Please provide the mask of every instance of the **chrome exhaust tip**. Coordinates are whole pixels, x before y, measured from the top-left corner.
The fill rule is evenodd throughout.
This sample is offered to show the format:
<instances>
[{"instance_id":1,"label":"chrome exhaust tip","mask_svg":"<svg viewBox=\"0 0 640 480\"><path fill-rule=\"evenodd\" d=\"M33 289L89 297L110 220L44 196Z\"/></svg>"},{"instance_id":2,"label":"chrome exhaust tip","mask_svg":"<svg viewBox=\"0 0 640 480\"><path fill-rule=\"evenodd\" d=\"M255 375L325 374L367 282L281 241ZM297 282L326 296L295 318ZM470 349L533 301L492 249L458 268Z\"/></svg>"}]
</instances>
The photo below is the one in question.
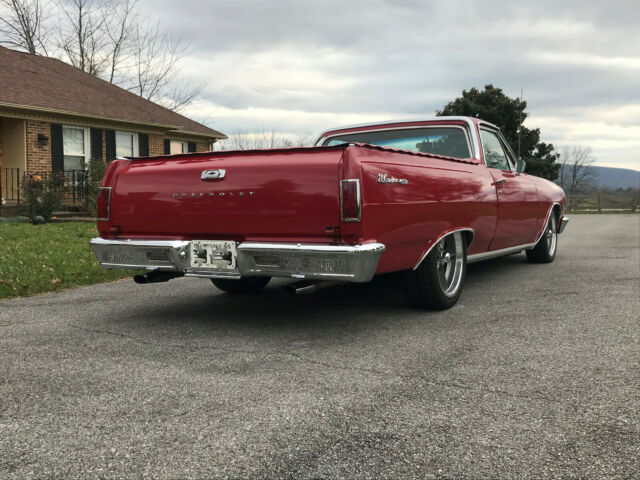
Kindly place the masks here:
<instances>
[{"instance_id":1,"label":"chrome exhaust tip","mask_svg":"<svg viewBox=\"0 0 640 480\"><path fill-rule=\"evenodd\" d=\"M305 280L301 280L282 286L281 289L285 294L290 295L297 295L308 294L313 292L319 289L325 288L337 285L342 282L330 281L319 281Z\"/></svg>"}]
</instances>

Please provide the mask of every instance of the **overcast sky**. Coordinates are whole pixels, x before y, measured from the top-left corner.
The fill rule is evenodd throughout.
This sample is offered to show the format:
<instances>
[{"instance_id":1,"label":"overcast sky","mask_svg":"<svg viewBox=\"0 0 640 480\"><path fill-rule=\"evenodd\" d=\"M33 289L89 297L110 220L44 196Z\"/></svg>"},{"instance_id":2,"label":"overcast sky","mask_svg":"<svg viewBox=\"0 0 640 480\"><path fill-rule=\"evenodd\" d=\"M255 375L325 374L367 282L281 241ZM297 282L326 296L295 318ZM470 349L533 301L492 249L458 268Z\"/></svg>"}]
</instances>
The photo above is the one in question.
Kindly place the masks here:
<instances>
[{"instance_id":1,"label":"overcast sky","mask_svg":"<svg viewBox=\"0 0 640 480\"><path fill-rule=\"evenodd\" d=\"M313 137L332 126L383 120L428 117L466 89L492 83L510 96L518 96L522 88L528 107L527 127L541 127L543 141L556 145L591 145L599 165L640 169L640 2L636 0L565 1L461 0L452 1L376 0L363 1L246 0L141 0L140 10L156 18L192 45L182 67L190 78L207 85L199 101L184 113L227 134L240 130L256 131L276 129L280 133L293 135L310 133Z\"/></svg>"}]
</instances>

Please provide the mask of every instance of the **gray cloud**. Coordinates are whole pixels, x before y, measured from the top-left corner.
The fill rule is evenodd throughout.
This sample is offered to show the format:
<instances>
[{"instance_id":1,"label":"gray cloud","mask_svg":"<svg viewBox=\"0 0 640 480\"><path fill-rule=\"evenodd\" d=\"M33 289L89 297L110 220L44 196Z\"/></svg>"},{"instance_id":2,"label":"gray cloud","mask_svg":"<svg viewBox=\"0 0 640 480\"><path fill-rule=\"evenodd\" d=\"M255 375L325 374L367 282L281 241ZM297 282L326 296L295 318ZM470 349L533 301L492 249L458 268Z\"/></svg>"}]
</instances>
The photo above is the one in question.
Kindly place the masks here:
<instances>
[{"instance_id":1,"label":"gray cloud","mask_svg":"<svg viewBox=\"0 0 640 480\"><path fill-rule=\"evenodd\" d=\"M301 127L322 130L324 121L358 118L429 116L466 88L493 83L515 97L523 88L532 120L541 118L544 140L587 142L604 114L608 124L637 127L620 131L638 134L638 109L640 105L640 6L637 1L460 1L451 2L399 0L347 1L200 1L142 0L141 8L156 15L159 21L191 44L191 53L184 64L189 75L208 84L201 103L188 113L206 120L214 119L216 128L226 131L267 127L294 132ZM639 169L636 138L628 138L601 150L603 156L615 150L618 162ZM575 132L570 123L543 119L564 117L591 127ZM597 155L599 138L593 138Z\"/></svg>"}]
</instances>

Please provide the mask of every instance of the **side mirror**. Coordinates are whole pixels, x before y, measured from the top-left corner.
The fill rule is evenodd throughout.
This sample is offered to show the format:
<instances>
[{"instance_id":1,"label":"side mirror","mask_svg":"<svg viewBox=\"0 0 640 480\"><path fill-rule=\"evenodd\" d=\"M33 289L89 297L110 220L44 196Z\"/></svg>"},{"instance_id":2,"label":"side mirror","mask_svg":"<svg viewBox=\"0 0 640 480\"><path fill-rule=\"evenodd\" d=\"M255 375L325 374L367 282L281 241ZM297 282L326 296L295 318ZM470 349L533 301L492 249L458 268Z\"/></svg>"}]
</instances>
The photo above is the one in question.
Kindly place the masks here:
<instances>
[{"instance_id":1,"label":"side mirror","mask_svg":"<svg viewBox=\"0 0 640 480\"><path fill-rule=\"evenodd\" d=\"M524 160L520 159L518 159L517 162L516 170L518 173L522 173L524 172L526 167L526 163Z\"/></svg>"}]
</instances>

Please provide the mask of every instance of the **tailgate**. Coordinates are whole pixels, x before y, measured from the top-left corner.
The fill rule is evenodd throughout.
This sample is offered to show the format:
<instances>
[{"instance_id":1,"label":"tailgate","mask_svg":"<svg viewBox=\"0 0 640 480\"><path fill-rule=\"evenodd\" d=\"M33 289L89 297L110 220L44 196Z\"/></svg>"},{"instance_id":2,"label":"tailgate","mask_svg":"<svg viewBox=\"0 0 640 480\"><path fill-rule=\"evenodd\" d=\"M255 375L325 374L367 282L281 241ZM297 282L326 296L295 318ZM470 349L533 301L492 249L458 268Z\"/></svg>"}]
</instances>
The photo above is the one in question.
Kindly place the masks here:
<instances>
[{"instance_id":1,"label":"tailgate","mask_svg":"<svg viewBox=\"0 0 640 480\"><path fill-rule=\"evenodd\" d=\"M339 182L343 148L310 148L299 149L245 152L225 152L173 157L162 157L130 161L128 168L119 171L112 192L110 221L99 230L107 230L117 225L120 237L229 239L240 240L264 238L307 237L326 242L327 228L334 228L340 225L339 206ZM204 171L212 171L202 179Z\"/></svg>"}]
</instances>

